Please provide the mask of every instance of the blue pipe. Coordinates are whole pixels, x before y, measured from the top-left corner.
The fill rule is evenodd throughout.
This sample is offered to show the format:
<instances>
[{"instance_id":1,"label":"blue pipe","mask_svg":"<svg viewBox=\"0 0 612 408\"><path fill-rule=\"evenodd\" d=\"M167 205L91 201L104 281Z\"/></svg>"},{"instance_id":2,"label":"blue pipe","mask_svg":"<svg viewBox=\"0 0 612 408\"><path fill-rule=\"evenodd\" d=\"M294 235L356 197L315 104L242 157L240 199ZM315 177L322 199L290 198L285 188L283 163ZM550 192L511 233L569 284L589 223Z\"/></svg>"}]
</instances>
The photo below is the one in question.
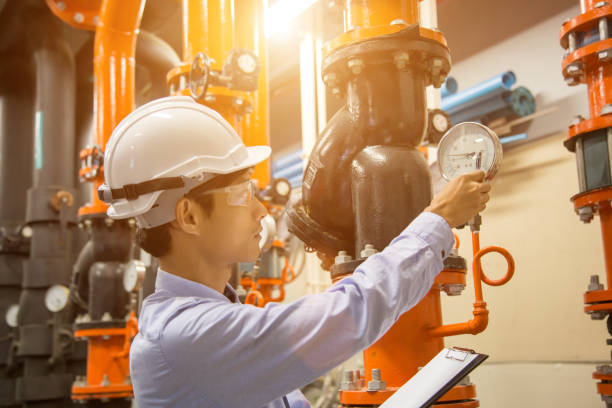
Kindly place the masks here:
<instances>
[{"instance_id":1,"label":"blue pipe","mask_svg":"<svg viewBox=\"0 0 612 408\"><path fill-rule=\"evenodd\" d=\"M295 164L277 171L273 171L273 178L283 178L290 179L295 176L303 174L303 165L302 161Z\"/></svg>"},{"instance_id":2,"label":"blue pipe","mask_svg":"<svg viewBox=\"0 0 612 408\"><path fill-rule=\"evenodd\" d=\"M510 89L512 85L516 82L516 75L511 71L507 71L463 91L442 99L441 108L451 115L456 112L475 105L482 101L505 92Z\"/></svg>"},{"instance_id":3,"label":"blue pipe","mask_svg":"<svg viewBox=\"0 0 612 408\"><path fill-rule=\"evenodd\" d=\"M302 155L302 150L300 149L293 152L275 159L272 164L273 172L281 169L287 167L294 165L298 162L303 162Z\"/></svg>"},{"instance_id":4,"label":"blue pipe","mask_svg":"<svg viewBox=\"0 0 612 408\"><path fill-rule=\"evenodd\" d=\"M535 99L530 91L524 87L518 87L515 90L503 93L482 101L478 104L450 115L452 123L458 123L480 119L488 115L492 117L500 117L504 116L511 117L522 117L535 113Z\"/></svg>"},{"instance_id":5,"label":"blue pipe","mask_svg":"<svg viewBox=\"0 0 612 408\"><path fill-rule=\"evenodd\" d=\"M528 137L527 133L520 133L522 134L518 134L500 138L500 142L503 144L505 144L516 141L525 139Z\"/></svg>"},{"instance_id":6,"label":"blue pipe","mask_svg":"<svg viewBox=\"0 0 612 408\"><path fill-rule=\"evenodd\" d=\"M454 77L448 76L441 88L441 94L442 98L444 98L457 93L458 87L458 83L456 79Z\"/></svg>"},{"instance_id":7,"label":"blue pipe","mask_svg":"<svg viewBox=\"0 0 612 408\"><path fill-rule=\"evenodd\" d=\"M301 175L289 179L289 182L292 188L300 187L302 184L302 180L303 176Z\"/></svg>"}]
</instances>

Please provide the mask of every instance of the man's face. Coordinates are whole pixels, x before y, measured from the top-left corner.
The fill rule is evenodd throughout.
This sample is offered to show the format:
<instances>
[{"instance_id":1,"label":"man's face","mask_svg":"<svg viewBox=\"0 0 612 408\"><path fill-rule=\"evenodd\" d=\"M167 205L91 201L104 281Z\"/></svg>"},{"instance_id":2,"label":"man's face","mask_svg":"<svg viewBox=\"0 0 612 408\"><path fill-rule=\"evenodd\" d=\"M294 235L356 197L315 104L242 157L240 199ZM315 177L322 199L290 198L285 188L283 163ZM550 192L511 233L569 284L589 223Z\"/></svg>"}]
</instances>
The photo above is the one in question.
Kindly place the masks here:
<instances>
[{"instance_id":1,"label":"man's face","mask_svg":"<svg viewBox=\"0 0 612 408\"><path fill-rule=\"evenodd\" d=\"M261 219L267 214L267 210L259 200L254 196L242 205L236 205L236 200L232 201L227 192L210 193L214 201L214 209L209 217L202 208L198 208L197 212L202 221L199 226L198 247L202 249L203 255L208 259L213 259L217 262L225 264L254 261L260 254L259 242L261 238ZM249 174L245 173L234 181L231 186L237 186L249 181Z\"/></svg>"}]
</instances>

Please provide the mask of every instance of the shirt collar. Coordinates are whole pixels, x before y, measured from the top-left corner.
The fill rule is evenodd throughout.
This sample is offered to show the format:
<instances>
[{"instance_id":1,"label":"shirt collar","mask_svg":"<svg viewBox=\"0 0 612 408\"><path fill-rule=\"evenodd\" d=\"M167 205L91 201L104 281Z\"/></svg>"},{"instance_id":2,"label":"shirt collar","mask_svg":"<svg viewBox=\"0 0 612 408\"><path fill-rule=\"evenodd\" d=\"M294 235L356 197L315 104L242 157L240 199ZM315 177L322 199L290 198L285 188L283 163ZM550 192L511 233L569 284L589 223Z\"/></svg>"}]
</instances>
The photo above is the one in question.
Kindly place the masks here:
<instances>
[{"instance_id":1,"label":"shirt collar","mask_svg":"<svg viewBox=\"0 0 612 408\"><path fill-rule=\"evenodd\" d=\"M233 303L238 303L238 296L235 290L227 283L223 294L203 284L192 281L164 271L160 267L158 269L155 286L156 291L164 290L178 296L190 297L213 298L228 301L228 300Z\"/></svg>"}]
</instances>

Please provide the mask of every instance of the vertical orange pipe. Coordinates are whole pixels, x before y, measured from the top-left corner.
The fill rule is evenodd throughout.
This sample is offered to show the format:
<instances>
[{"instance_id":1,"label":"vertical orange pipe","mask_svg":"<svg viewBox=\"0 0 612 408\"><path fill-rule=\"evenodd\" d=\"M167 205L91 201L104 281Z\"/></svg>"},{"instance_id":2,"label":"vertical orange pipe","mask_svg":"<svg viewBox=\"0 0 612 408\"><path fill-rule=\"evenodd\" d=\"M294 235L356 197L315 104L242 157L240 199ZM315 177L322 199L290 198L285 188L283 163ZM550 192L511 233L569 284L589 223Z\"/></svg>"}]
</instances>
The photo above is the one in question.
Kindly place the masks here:
<instances>
[{"instance_id":1,"label":"vertical orange pipe","mask_svg":"<svg viewBox=\"0 0 612 408\"><path fill-rule=\"evenodd\" d=\"M209 56L209 51L208 47L209 41L208 11L207 6L207 0L183 0L182 12L183 24L183 61L189 64L192 60L194 55L199 52L203 52Z\"/></svg>"},{"instance_id":2,"label":"vertical orange pipe","mask_svg":"<svg viewBox=\"0 0 612 408\"><path fill-rule=\"evenodd\" d=\"M269 116L268 91L267 47L264 30L264 13L266 5L266 0L242 0L237 4L236 13L236 41L238 47L251 50L257 55L260 65L260 72L258 82L258 89L254 92L252 103L253 111L243 119L242 135L244 142L247 146L262 145L269 145L269 135L268 130ZM270 163L269 159L255 166L253 178L257 179L261 188L265 187L270 181Z\"/></svg>"},{"instance_id":3,"label":"vertical orange pipe","mask_svg":"<svg viewBox=\"0 0 612 408\"><path fill-rule=\"evenodd\" d=\"M95 87L94 110L96 123L95 144L104 149L114 128L120 120L133 110L134 106L135 49L138 31L146 0L123 1L119 0L104 0L101 7L99 23L96 30L94 48L94 65ZM98 213L104 213L108 206L97 198L97 189L104 181L104 175L101 171L93 183L94 192L91 205L79 209L79 215Z\"/></svg>"},{"instance_id":4,"label":"vertical orange pipe","mask_svg":"<svg viewBox=\"0 0 612 408\"><path fill-rule=\"evenodd\" d=\"M183 0L183 58L185 63L190 63L196 53L203 52L213 61L212 68L221 69L224 61L230 50L234 48L235 38L234 20L235 20L234 0Z\"/></svg>"},{"instance_id":5,"label":"vertical orange pipe","mask_svg":"<svg viewBox=\"0 0 612 408\"><path fill-rule=\"evenodd\" d=\"M444 340L440 337L431 337L428 333L428 328L432 325L438 326L442 324L442 318L440 298L440 290L434 286L419 304L401 316L389 331L380 339L363 352L366 382L371 380L371 370L375 368L380 369L382 377L388 387L399 387L413 376L418 371L418 367L425 366L444 346Z\"/></svg>"},{"instance_id":6,"label":"vertical orange pipe","mask_svg":"<svg viewBox=\"0 0 612 408\"><path fill-rule=\"evenodd\" d=\"M359 28L366 28L378 26L388 26L393 20L400 19L410 25L419 23L419 17L418 0L345 0L344 15L344 31L348 31Z\"/></svg>"},{"instance_id":7,"label":"vertical orange pipe","mask_svg":"<svg viewBox=\"0 0 612 408\"><path fill-rule=\"evenodd\" d=\"M591 118L597 117L602 115L602 110L605 105L612 104L612 65L606 62L601 62L587 66L586 79L588 92L590 115Z\"/></svg>"}]
</instances>

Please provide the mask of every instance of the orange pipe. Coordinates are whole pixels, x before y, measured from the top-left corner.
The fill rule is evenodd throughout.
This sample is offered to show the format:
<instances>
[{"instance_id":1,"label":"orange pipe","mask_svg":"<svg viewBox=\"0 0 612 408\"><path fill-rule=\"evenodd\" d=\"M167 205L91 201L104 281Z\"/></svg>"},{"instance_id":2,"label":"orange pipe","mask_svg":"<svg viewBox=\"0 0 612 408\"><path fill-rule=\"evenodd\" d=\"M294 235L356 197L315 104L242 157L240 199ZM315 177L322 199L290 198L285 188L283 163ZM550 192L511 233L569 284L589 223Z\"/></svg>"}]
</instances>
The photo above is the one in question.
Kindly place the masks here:
<instances>
[{"instance_id":1,"label":"orange pipe","mask_svg":"<svg viewBox=\"0 0 612 408\"><path fill-rule=\"evenodd\" d=\"M442 321L440 298L440 292L438 288L433 287L423 299L414 307L402 315L387 333L375 343L363 352L366 384L371 380L371 369L376 368L380 369L382 376L388 387L399 387L417 373L419 367L425 366L444 346L443 338L430 336L427 329L431 325L440 325Z\"/></svg>"},{"instance_id":2,"label":"orange pipe","mask_svg":"<svg viewBox=\"0 0 612 408\"><path fill-rule=\"evenodd\" d=\"M419 23L419 14L418 1L414 0L396 0L392 1L386 0L345 0L344 15L344 31L346 32L357 28L361 29L379 26L388 26L393 20L400 19L410 25Z\"/></svg>"},{"instance_id":3,"label":"orange pipe","mask_svg":"<svg viewBox=\"0 0 612 408\"><path fill-rule=\"evenodd\" d=\"M450 336L462 334L477 334L485 330L488 324L488 318L489 312L483 299L482 288L482 281L492 286L499 286L505 284L512 278L515 268L514 260L509 252L503 248L494 246L480 249L479 231L472 232L473 255L473 273L475 300L473 304L473 314L474 318L466 322L439 326L432 329L428 332L431 336L440 337ZM496 252L505 257L508 264L508 268L504 277L498 280L491 280L482 272L481 257L490 252Z\"/></svg>"},{"instance_id":4,"label":"orange pipe","mask_svg":"<svg viewBox=\"0 0 612 408\"><path fill-rule=\"evenodd\" d=\"M114 128L134 107L135 47L139 28L144 7L146 0L123 1L119 0L103 0L100 12L100 20L96 29L94 49L95 102L94 109L96 123L95 144L104 149ZM104 181L104 174L101 170L93 182L92 204L79 209L79 215L99 213L105 213L108 206L97 198L97 189Z\"/></svg>"},{"instance_id":5,"label":"orange pipe","mask_svg":"<svg viewBox=\"0 0 612 408\"><path fill-rule=\"evenodd\" d=\"M586 72L586 80L588 93L590 116L592 118L597 117L602 115L602 110L604 106L612 104L612 65L607 62L602 63L588 64Z\"/></svg>"},{"instance_id":6,"label":"orange pipe","mask_svg":"<svg viewBox=\"0 0 612 408\"><path fill-rule=\"evenodd\" d=\"M190 63L197 52L203 52L214 61L211 68L221 69L224 61L228 54L234 47L234 22L235 18L234 5L234 0L183 0L183 58L184 62Z\"/></svg>"},{"instance_id":7,"label":"orange pipe","mask_svg":"<svg viewBox=\"0 0 612 408\"><path fill-rule=\"evenodd\" d=\"M268 92L267 49L264 28L264 18L265 0L243 0L237 4L236 13L236 41L238 47L251 50L257 55L260 65L260 70L258 82L258 89L254 93L252 104L252 112L246 115L243 121L242 134L244 142L247 146L264 145L269 145L268 119L269 115ZM252 177L257 180L260 188L264 188L270 182L270 161L269 159L256 166Z\"/></svg>"}]
</instances>

